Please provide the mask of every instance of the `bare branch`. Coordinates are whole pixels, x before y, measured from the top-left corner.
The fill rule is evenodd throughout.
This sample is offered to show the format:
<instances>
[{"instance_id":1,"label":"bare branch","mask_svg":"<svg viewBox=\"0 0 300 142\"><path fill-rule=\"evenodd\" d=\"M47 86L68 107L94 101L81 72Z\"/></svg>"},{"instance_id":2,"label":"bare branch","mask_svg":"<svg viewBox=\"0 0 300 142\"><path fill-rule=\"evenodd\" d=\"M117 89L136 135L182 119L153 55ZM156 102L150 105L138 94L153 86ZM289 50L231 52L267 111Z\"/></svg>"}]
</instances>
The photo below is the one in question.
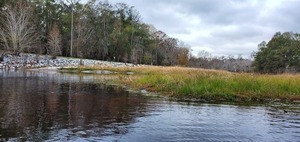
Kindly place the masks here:
<instances>
[{"instance_id":1,"label":"bare branch","mask_svg":"<svg viewBox=\"0 0 300 142\"><path fill-rule=\"evenodd\" d=\"M4 17L2 27L0 27L0 39L3 43L7 50L11 50L15 52L19 51L23 51L24 49L29 48L38 40L38 36L37 36L34 24L30 22L32 14L29 7L25 4L21 2L20 2L15 5L9 5L5 6L8 7L2 13Z\"/></svg>"},{"instance_id":2,"label":"bare branch","mask_svg":"<svg viewBox=\"0 0 300 142\"><path fill-rule=\"evenodd\" d=\"M50 53L51 54L55 56L57 55L61 55L62 54L61 47L61 43L62 39L58 26L55 24L54 24L50 32L48 39L49 48L48 50Z\"/></svg>"}]
</instances>

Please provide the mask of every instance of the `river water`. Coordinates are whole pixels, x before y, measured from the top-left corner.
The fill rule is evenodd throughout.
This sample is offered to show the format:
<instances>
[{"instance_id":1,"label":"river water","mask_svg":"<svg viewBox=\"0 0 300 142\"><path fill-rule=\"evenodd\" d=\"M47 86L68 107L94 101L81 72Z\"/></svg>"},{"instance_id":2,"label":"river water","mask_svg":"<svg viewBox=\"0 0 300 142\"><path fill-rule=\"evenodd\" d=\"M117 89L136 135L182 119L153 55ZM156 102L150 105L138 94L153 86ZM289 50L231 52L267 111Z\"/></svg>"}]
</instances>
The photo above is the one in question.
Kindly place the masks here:
<instances>
[{"instance_id":1,"label":"river water","mask_svg":"<svg viewBox=\"0 0 300 142\"><path fill-rule=\"evenodd\" d=\"M300 108L299 104L284 104L276 103L264 105L209 104L193 102L183 102L173 101L168 98L152 95L133 93L116 86L109 86L99 83L103 80L113 78L113 76L103 75L88 75L64 74L53 72L8 72L0 71L0 141L103 141L146 142L205 141L300 141Z\"/></svg>"}]
</instances>

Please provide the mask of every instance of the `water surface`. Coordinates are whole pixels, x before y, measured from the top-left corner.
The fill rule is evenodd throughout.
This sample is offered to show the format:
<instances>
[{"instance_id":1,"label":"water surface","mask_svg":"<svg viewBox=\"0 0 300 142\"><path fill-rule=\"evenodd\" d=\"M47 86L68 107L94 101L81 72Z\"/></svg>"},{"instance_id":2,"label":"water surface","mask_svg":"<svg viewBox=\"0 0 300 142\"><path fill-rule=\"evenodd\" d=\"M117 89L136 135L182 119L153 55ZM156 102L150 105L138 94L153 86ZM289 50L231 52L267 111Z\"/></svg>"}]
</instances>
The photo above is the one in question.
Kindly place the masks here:
<instances>
[{"instance_id":1,"label":"water surface","mask_svg":"<svg viewBox=\"0 0 300 142\"><path fill-rule=\"evenodd\" d=\"M181 102L171 101L166 98L162 97L131 93L117 86L109 86L99 83L103 80L114 78L114 76L102 75L88 75L64 74L53 72L0 72L0 141L123 141L127 142L154 141L225 141L300 141L300 104L243 105L209 104L190 102Z\"/></svg>"}]
</instances>

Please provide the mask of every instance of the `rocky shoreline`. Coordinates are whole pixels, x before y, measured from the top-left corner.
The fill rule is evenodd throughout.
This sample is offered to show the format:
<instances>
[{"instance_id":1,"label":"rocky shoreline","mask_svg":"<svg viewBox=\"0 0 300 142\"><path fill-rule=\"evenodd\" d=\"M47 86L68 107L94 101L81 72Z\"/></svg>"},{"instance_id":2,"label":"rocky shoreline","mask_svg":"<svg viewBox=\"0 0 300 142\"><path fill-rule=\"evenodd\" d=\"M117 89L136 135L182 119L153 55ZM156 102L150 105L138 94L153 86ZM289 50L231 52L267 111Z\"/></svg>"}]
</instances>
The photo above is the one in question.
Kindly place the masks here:
<instances>
[{"instance_id":1,"label":"rocky shoreline","mask_svg":"<svg viewBox=\"0 0 300 142\"><path fill-rule=\"evenodd\" d=\"M135 65L128 63L115 62L105 61L95 60L85 59L73 58L63 57L59 57L53 58L52 56L46 55L31 54L23 53L18 54L20 55L15 55L7 54L3 55L1 60L0 63L0 69L5 70L14 70L35 69L39 68L52 69L56 69L60 67L75 66L81 65L85 65L89 66L96 65L110 66L117 67L131 67L135 66Z\"/></svg>"}]
</instances>

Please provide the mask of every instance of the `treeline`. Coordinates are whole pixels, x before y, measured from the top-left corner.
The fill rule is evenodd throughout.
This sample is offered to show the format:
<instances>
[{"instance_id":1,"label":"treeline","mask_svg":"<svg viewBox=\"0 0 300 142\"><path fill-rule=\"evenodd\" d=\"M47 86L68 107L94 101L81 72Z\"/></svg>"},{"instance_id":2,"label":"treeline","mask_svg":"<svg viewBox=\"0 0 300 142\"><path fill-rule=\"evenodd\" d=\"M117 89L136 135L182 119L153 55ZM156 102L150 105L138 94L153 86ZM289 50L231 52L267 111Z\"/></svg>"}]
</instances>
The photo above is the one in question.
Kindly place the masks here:
<instances>
[{"instance_id":1,"label":"treeline","mask_svg":"<svg viewBox=\"0 0 300 142\"><path fill-rule=\"evenodd\" d=\"M191 56L189 62L189 66L193 67L197 67L211 69L218 69L231 71L236 72L252 72L272 74L289 73L298 73L300 70L300 33L286 32L282 33L278 31L268 42L262 41L258 46L258 51L251 54L252 58L254 58L254 61L250 59L245 59L240 56L236 58L231 56L225 57L224 56L220 57L212 57L209 52L203 51L199 52L198 57Z\"/></svg>"},{"instance_id":2,"label":"treeline","mask_svg":"<svg viewBox=\"0 0 300 142\"><path fill-rule=\"evenodd\" d=\"M60 55L74 57L126 62L138 64L169 65L173 65L188 66L190 51L189 46L185 44L177 39L170 37L162 31L156 29L154 26L144 23L141 19L139 12L132 7L124 3L118 3L113 5L107 1L102 1L90 0L85 4L79 3L79 0L69 0L65 1L51 0L2 0L0 3L1 8L0 38L1 48L7 51L18 52L28 52L42 54L49 54L55 56Z\"/></svg>"},{"instance_id":3,"label":"treeline","mask_svg":"<svg viewBox=\"0 0 300 142\"><path fill-rule=\"evenodd\" d=\"M203 50L198 53L197 57L193 56L190 57L189 62L189 66L192 67L210 69L225 70L233 72L251 72L253 71L252 64L252 60L243 58L241 55L236 56L238 57L230 56L226 56L228 57L223 56L219 57L214 57L208 52Z\"/></svg>"}]
</instances>

